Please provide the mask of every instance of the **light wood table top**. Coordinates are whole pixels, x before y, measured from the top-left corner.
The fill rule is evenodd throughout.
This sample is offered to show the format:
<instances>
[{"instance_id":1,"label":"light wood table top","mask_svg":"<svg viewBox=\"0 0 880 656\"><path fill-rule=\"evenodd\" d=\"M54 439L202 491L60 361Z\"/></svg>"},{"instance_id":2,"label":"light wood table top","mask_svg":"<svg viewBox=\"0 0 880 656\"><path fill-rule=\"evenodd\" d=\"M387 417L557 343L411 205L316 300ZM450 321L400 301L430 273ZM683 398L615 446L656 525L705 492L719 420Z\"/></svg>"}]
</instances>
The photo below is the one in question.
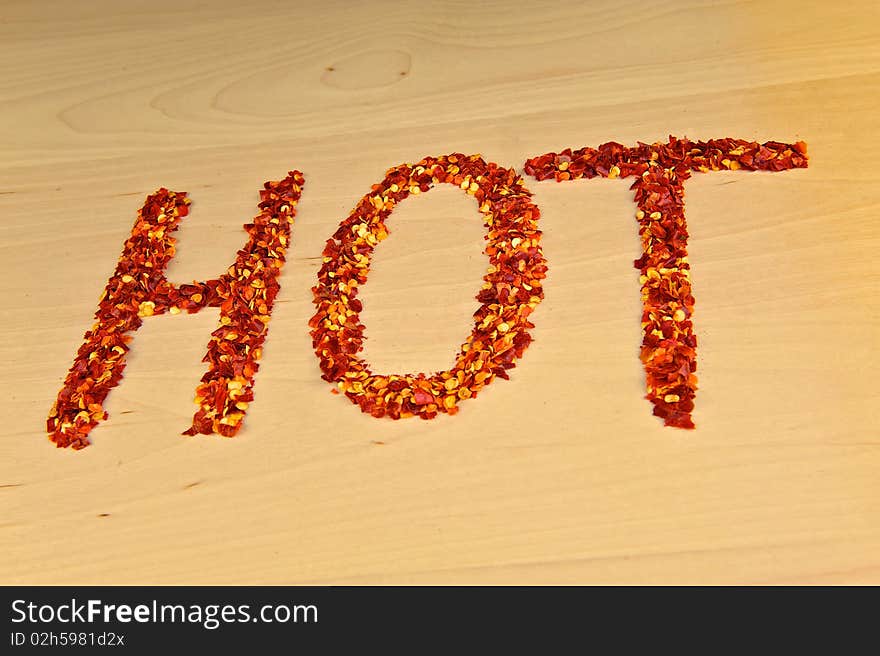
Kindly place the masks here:
<instances>
[{"instance_id":1,"label":"light wood table top","mask_svg":"<svg viewBox=\"0 0 880 656\"><path fill-rule=\"evenodd\" d=\"M0 357L7 368L0 446L0 583L880 583L880 435L878 429L878 328L880 13L876 2L542 2L354 3L36 2L7 0L0 8L0 288ZM526 158L567 147L663 140L669 135L699 139L724 137L809 143L810 168L774 174L731 172L696 175L686 183L700 383L692 432L662 427L644 398L638 272L631 266L640 249L629 182L604 179L563 184L525 180L539 206L549 272L530 347L508 381L497 380L453 417L395 422L368 417L321 380L307 327L321 249L338 224L391 165L458 151L520 169ZM190 192L193 201L168 278L181 282L215 277L231 263L258 202L258 188L296 167L307 179L247 423L237 438L183 437L216 311L147 320L135 337L124 381L108 397L109 420L94 430L86 450L55 449L44 432L45 419L145 196L161 186ZM470 327L483 272L482 229L472 198L443 185L395 210L362 296L368 339L365 355L379 372L447 369Z\"/></svg>"}]
</instances>

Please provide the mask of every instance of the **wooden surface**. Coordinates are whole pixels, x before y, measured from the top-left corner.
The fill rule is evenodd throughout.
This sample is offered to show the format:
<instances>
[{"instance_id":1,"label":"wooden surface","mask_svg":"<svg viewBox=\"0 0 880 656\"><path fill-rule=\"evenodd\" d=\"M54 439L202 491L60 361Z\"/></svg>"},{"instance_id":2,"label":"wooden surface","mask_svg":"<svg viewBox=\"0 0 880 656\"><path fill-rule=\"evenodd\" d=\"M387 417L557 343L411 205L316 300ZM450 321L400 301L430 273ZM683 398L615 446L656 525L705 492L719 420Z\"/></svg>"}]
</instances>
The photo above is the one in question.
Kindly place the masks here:
<instances>
[{"instance_id":1,"label":"wooden surface","mask_svg":"<svg viewBox=\"0 0 880 656\"><path fill-rule=\"evenodd\" d=\"M0 583L710 583L879 583L880 574L880 436L878 432L878 102L880 95L877 2L549 2L351 3L41 2L0 1L0 290L0 356L7 371L0 463ZM527 157L568 146L659 140L669 135L809 142L810 169L777 174L733 173L698 175L686 184L701 374L693 432L664 429L643 398L635 210L626 181L598 180L564 184L527 182L540 206L550 272L531 347L508 381L498 380L454 417L394 422L366 417L321 379L306 327L322 244L357 201L392 165L459 150L519 169ZM92 432L93 446L81 452L53 448L43 424L145 195L161 186L190 192L194 202L168 275L179 283L219 275L245 240L241 225L255 214L259 186L295 167L305 172L306 185L247 425L237 439L183 437L215 312L148 320L136 336L126 377L107 400L111 419ZM471 198L446 186L406 201L392 217L363 296L368 358L379 372L446 369L469 329L485 261L479 216Z\"/></svg>"}]
</instances>

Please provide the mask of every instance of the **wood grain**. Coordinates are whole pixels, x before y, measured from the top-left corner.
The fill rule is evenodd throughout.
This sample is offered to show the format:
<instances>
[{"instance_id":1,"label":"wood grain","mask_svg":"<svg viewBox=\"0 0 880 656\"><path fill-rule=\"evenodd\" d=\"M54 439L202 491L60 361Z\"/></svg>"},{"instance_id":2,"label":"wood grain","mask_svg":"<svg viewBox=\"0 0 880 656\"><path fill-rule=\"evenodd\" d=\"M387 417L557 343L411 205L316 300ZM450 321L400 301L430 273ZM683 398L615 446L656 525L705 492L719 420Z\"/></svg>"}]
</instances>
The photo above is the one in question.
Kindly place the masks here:
<instances>
[{"instance_id":1,"label":"wood grain","mask_svg":"<svg viewBox=\"0 0 880 656\"><path fill-rule=\"evenodd\" d=\"M0 583L880 583L880 436L877 431L879 180L880 12L875 2L470 2L412 3L154 1L138 3L7 0L0 5L0 350L8 393L0 444ZM455 151L478 153L502 165L520 167L527 157L566 147L664 139L668 135L808 141L811 168L778 174L730 173L695 176L687 185L701 384L692 433L663 428L650 413L641 370L635 210L626 181L528 182L540 207L550 271L532 345L509 381L498 381L453 417L395 422L366 417L321 380L308 333L312 286L324 242L360 197L394 164ZM241 225L254 215L259 185L297 167L308 177L247 426L237 438L183 438L215 313L149 320L138 333L124 381L109 397L110 421L93 431L93 446L79 453L51 447L43 423L145 195L160 186L189 191L193 200L168 277L181 282L218 275L245 240ZM468 331L484 262L479 214L466 196L443 188L406 201L394 215L363 294L369 358L381 371L444 369Z\"/></svg>"}]
</instances>

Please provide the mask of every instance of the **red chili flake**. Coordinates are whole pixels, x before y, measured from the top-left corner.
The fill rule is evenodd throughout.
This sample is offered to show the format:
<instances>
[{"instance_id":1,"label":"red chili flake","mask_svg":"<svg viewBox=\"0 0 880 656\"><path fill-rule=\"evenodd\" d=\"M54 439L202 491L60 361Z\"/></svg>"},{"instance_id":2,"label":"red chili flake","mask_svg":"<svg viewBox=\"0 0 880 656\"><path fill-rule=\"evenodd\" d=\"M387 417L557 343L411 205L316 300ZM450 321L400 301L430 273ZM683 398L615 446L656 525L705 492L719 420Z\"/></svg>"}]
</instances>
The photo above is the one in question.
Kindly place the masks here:
<instances>
[{"instance_id":1,"label":"red chili flake","mask_svg":"<svg viewBox=\"0 0 880 656\"><path fill-rule=\"evenodd\" d=\"M220 307L220 325L212 334L204 360L209 367L196 390L197 409L191 427L183 434L210 433L232 436L237 433L253 395L254 375L258 369L274 300L280 288L278 278L290 239L290 232L304 180L301 172L293 171L281 182L267 182L260 194L260 215L244 226L250 237L232 266L218 279L175 286L166 280L164 270L174 255L176 239L172 235L191 204L185 193L161 189L146 198L114 273L100 298L95 325L87 333L47 420L47 432L58 447L83 448L89 444L88 433L108 416L102 405L109 392L121 379L132 334L141 326L143 317L162 314L194 313L205 307Z\"/></svg>"},{"instance_id":2,"label":"red chili flake","mask_svg":"<svg viewBox=\"0 0 880 656\"><path fill-rule=\"evenodd\" d=\"M634 189L643 253L633 264L639 269L643 303L642 326L644 335L640 356L646 371L647 397L654 405L654 414L664 419L665 425L694 429L691 417L697 385L696 368L696 337L693 332L692 318L694 306L686 248L688 234L684 211L684 181L694 172L743 169L748 170L779 171L807 167L806 143L789 144L772 141L762 144L735 139L721 139L697 142L670 137L668 143L643 144L631 148L612 142L594 148L569 149L532 158L525 163L525 172L539 180L554 178L558 181L599 176L611 178L635 176Z\"/></svg>"},{"instance_id":3,"label":"red chili flake","mask_svg":"<svg viewBox=\"0 0 880 656\"><path fill-rule=\"evenodd\" d=\"M416 415L428 420L440 413L456 414L460 400L474 397L496 377L508 378L507 372L531 342L529 316L543 297L542 283L547 269L540 246L539 211L516 172L485 161L478 155L467 156L458 153L391 168L384 179L362 198L325 246L323 264L313 291L317 311L310 321L313 344L325 380L332 382L366 414L397 419ZM356 355L363 349L364 327L358 318L363 305L357 297L359 285L366 284L372 250L389 234L385 222L397 204L411 194L425 192L438 183L454 184L476 198L488 230L485 252L491 263L477 298L481 305L474 314L475 325L451 369L434 374L374 374L367 363Z\"/></svg>"}]
</instances>

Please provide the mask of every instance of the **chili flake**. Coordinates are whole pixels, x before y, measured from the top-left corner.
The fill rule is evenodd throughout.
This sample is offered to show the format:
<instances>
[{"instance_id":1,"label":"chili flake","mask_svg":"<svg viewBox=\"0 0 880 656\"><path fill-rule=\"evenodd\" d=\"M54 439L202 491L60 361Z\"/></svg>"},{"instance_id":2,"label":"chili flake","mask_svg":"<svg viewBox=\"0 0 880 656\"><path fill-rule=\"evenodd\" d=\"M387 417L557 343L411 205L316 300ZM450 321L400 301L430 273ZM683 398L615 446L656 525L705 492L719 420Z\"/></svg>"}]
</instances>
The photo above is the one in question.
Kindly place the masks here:
<instances>
[{"instance_id":1,"label":"chili flake","mask_svg":"<svg viewBox=\"0 0 880 656\"><path fill-rule=\"evenodd\" d=\"M362 411L376 417L405 418L415 416L430 420L439 413L456 414L460 400L476 397L481 389L498 377L505 379L532 340L528 330L534 326L528 319L543 297L542 283L547 269L540 245L539 211L516 171L485 162L479 155L456 154L426 158L415 164L403 164L389 170L384 180L363 197L326 245L317 285L313 289L316 313L310 321L311 334L324 379L335 384ZM366 283L373 249L390 234L385 222L397 204L413 193L426 192L437 183L453 184L475 197L487 228L485 252L491 262L477 299L481 304L474 315L475 325L450 370L432 374L375 374L357 354L363 349L364 327L358 318L363 306L357 297L359 286Z\"/></svg>"},{"instance_id":2,"label":"chili flake","mask_svg":"<svg viewBox=\"0 0 880 656\"><path fill-rule=\"evenodd\" d=\"M613 141L594 148L569 149L529 159L525 164L525 172L539 180L554 178L558 181L597 177L636 177L631 187L635 194L643 253L633 264L639 269L643 303L642 326L644 336L640 356L646 371L647 397L654 405L653 413L670 426L695 428L691 417L697 385L696 344L692 321L694 306L686 247L688 235L684 211L684 182L692 173L725 170L749 170L778 171L807 167L806 143L800 142L792 144L770 141L763 144L736 139L720 139L696 142L670 137L668 143L643 144L630 149Z\"/></svg>"},{"instance_id":3,"label":"chili flake","mask_svg":"<svg viewBox=\"0 0 880 656\"><path fill-rule=\"evenodd\" d=\"M206 307L220 307L220 325L212 334L204 360L209 367L196 390L197 410L186 435L218 433L227 437L237 434L253 396L254 376L258 369L274 300L280 288L278 277L284 263L294 217L304 181L302 173L294 171L279 182L266 182L260 194L260 213L245 228L250 237L231 267L217 279L175 286L166 280L164 271L174 255L176 239L172 236L191 203L184 192L173 192L163 188L146 198L115 270L100 299L94 326L86 334L46 423L50 439L59 447L85 448L90 431L109 416L102 405L110 390L120 382L133 332L142 325L142 318L162 314L195 313Z\"/></svg>"}]
</instances>

